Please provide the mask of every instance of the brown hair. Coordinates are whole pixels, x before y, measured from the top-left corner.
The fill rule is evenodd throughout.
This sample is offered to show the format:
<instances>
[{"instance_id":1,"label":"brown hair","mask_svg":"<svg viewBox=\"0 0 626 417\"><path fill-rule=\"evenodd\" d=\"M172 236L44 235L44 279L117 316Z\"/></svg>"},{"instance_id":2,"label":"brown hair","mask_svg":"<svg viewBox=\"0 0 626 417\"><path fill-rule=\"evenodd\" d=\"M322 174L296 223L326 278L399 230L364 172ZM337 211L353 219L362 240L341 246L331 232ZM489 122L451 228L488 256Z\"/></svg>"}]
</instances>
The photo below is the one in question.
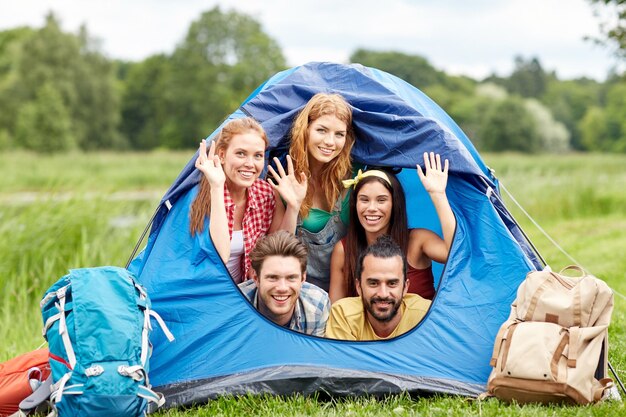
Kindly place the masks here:
<instances>
[{"instance_id":1,"label":"brown hair","mask_svg":"<svg viewBox=\"0 0 626 417\"><path fill-rule=\"evenodd\" d=\"M262 266L266 258L270 256L295 257L300 263L302 273L306 272L307 258L307 248L298 238L291 233L283 230L278 231L259 239L249 256L252 268L256 273L259 279Z\"/></svg>"},{"instance_id":2,"label":"brown hair","mask_svg":"<svg viewBox=\"0 0 626 417\"><path fill-rule=\"evenodd\" d=\"M223 127L214 140L216 144L215 153L217 156L221 151L225 152L234 136L251 132L258 133L263 140L267 149L269 143L265 132L262 126L255 120L249 117L235 119L229 122ZM210 186L206 177L202 175L197 196L191 206L190 213L190 231L192 236L204 230L204 222L205 218L210 212Z\"/></svg>"},{"instance_id":3,"label":"brown hair","mask_svg":"<svg viewBox=\"0 0 626 417\"><path fill-rule=\"evenodd\" d=\"M352 169L350 155L355 139L352 124L352 111L349 105L341 95L337 94L318 93L311 98L295 119L291 131L291 142L289 152L294 164L294 171L303 172L310 177L310 170L307 147L309 137L308 130L310 124L321 116L334 115L346 124L347 128L345 145L338 156L326 164L322 169L320 183L325 185L324 190L326 202L329 207L333 207L342 192L341 180L345 179ZM299 213L301 217L306 217L312 207L313 187L309 186Z\"/></svg>"}]
</instances>

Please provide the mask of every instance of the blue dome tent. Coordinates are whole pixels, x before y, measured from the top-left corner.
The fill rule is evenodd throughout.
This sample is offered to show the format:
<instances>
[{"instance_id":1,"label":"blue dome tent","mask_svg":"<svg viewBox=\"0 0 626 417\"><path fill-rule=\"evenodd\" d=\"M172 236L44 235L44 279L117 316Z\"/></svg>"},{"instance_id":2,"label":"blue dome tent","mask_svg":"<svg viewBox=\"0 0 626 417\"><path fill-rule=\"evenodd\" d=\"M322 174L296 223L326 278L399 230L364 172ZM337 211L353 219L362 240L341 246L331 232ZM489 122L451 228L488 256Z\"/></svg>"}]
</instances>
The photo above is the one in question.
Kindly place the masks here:
<instances>
[{"instance_id":1,"label":"blue dome tent","mask_svg":"<svg viewBox=\"0 0 626 417\"><path fill-rule=\"evenodd\" d=\"M308 336L279 327L258 313L242 296L216 252L207 232L192 238L189 232L189 207L195 197L200 176L194 167L194 155L163 198L152 220L147 246L128 266L150 293L154 309L159 312L177 340L171 344L157 332L153 333L154 350L151 362L150 383L166 395L168 406L189 405L227 394L262 393L282 394L323 392L333 395L383 394L407 391L417 394L444 393L474 396L484 391L490 368L489 363L496 331L508 315L516 290L528 271L542 268L544 264L500 200L498 184L465 134L441 108L416 88L387 73L355 64L312 63L280 72L263 84L226 120L250 115L262 123L271 141L267 156L284 157L289 145L289 129L296 114L313 95L322 91L342 94L353 108L353 122L357 139L352 154L355 163L403 168L399 176L405 190L410 227L425 227L440 233L440 226L435 211L414 170L424 151L434 151L451 162L447 195L458 222L447 265L435 265L437 294L425 319L415 329L393 340L370 342L348 342Z\"/></svg>"}]
</instances>

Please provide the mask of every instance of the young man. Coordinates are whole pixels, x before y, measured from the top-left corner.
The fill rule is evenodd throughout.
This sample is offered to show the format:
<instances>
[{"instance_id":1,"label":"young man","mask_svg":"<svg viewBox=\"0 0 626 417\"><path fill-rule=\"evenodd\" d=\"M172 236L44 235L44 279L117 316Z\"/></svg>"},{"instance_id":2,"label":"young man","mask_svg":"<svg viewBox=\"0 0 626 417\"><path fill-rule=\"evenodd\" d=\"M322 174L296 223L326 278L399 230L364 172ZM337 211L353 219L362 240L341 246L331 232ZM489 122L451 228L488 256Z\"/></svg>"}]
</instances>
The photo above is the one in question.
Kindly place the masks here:
<instances>
[{"instance_id":1,"label":"young man","mask_svg":"<svg viewBox=\"0 0 626 417\"><path fill-rule=\"evenodd\" d=\"M386 234L380 237L361 254L358 261L356 271L357 276L356 287L359 296L340 299L333 304L326 330L326 337L344 340L378 340L396 337L410 330L420 322L427 312L431 302L415 294L407 294L408 286L406 278L406 258L400 247Z\"/></svg>"},{"instance_id":2,"label":"young man","mask_svg":"<svg viewBox=\"0 0 626 417\"><path fill-rule=\"evenodd\" d=\"M302 243L291 233L284 231L279 231L259 239L250 254L251 265L253 273L253 278L238 285L241 291L259 312L278 325L304 333L323 337L330 308L330 303L327 293L315 285L306 282L307 251L306 246Z\"/></svg>"}]
</instances>

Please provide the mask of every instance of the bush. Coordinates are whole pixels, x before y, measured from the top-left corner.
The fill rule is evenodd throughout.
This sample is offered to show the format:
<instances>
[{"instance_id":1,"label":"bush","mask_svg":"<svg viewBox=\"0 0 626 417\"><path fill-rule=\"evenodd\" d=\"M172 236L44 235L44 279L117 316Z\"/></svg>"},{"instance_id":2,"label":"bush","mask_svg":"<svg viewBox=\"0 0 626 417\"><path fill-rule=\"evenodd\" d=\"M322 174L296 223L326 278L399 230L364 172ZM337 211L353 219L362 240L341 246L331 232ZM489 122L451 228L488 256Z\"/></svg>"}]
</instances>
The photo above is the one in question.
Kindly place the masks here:
<instances>
[{"instance_id":1,"label":"bush","mask_svg":"<svg viewBox=\"0 0 626 417\"><path fill-rule=\"evenodd\" d=\"M518 97L510 97L494 103L487 112L479 133L481 146L481 150L501 152L509 150L530 153L537 152L541 146L541 142L535 121L526 108L523 100Z\"/></svg>"}]
</instances>

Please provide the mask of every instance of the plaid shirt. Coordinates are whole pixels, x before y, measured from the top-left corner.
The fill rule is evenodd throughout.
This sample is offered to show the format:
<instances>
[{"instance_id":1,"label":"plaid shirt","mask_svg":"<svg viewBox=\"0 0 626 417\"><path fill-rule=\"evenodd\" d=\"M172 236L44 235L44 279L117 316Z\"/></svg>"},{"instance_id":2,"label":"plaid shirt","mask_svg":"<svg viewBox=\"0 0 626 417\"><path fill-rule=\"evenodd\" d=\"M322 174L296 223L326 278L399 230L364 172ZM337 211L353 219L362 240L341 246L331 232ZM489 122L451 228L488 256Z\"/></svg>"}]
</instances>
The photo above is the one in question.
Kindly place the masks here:
<instances>
[{"instance_id":1,"label":"plaid shirt","mask_svg":"<svg viewBox=\"0 0 626 417\"><path fill-rule=\"evenodd\" d=\"M251 266L249 255L259 238L265 235L271 226L275 208L275 199L273 191L269 183L263 180L257 179L247 191L247 203L242 221L244 244L243 277L245 278ZM234 226L234 220L235 204L227 187L224 187L224 199L228 221L229 235L231 240Z\"/></svg>"},{"instance_id":2,"label":"plaid shirt","mask_svg":"<svg viewBox=\"0 0 626 417\"><path fill-rule=\"evenodd\" d=\"M287 327L292 330L311 335L323 337L330 310L330 301L326 292L320 288L307 282L303 282L298 300L295 306L294 312L290 321ZM257 287L255 281L251 279L238 284L240 289L244 295L253 305L258 311L258 302Z\"/></svg>"}]
</instances>

